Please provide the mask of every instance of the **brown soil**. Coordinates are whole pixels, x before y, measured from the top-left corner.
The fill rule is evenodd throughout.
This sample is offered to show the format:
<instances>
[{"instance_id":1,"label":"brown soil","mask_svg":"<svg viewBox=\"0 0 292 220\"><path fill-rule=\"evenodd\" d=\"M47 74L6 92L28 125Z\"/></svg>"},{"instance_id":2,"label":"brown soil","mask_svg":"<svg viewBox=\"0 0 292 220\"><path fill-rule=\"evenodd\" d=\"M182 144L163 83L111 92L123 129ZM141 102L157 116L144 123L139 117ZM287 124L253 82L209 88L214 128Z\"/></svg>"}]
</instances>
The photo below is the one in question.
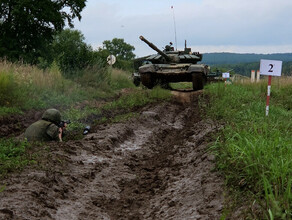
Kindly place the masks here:
<instances>
[{"instance_id":1,"label":"brown soil","mask_svg":"<svg viewBox=\"0 0 292 220\"><path fill-rule=\"evenodd\" d=\"M19 134L32 123L40 119L43 112L31 110L22 115L13 115L6 117L0 117L0 138L3 137L17 136Z\"/></svg>"},{"instance_id":2,"label":"brown soil","mask_svg":"<svg viewBox=\"0 0 292 220\"><path fill-rule=\"evenodd\" d=\"M223 179L213 170L215 157L208 152L208 144L213 140L212 135L219 129L213 121L202 118L198 104L198 97L202 92L173 92L177 99L170 103L162 103L145 107L140 112L139 117L122 123L99 125L96 133L91 133L81 140L61 143L51 143L44 147L51 149L42 159L42 167L27 169L19 174L10 175L6 180L2 181L0 185L6 185L5 190L0 193L0 219L73 219L197 219L219 219L223 211Z\"/></svg>"}]
</instances>

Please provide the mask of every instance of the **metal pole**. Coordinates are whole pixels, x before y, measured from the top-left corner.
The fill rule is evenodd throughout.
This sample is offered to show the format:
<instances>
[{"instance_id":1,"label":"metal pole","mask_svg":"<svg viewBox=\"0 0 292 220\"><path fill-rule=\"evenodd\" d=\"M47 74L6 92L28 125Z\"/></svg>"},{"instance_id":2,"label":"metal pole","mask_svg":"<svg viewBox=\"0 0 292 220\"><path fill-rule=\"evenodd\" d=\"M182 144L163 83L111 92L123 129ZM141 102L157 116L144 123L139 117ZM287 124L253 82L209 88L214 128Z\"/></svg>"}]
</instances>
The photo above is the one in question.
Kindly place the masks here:
<instances>
[{"instance_id":1,"label":"metal pole","mask_svg":"<svg viewBox=\"0 0 292 220\"><path fill-rule=\"evenodd\" d=\"M176 29L176 25L175 18L174 9L172 5L171 8L173 12L174 28L175 37L176 51L177 49L177 40Z\"/></svg>"}]
</instances>

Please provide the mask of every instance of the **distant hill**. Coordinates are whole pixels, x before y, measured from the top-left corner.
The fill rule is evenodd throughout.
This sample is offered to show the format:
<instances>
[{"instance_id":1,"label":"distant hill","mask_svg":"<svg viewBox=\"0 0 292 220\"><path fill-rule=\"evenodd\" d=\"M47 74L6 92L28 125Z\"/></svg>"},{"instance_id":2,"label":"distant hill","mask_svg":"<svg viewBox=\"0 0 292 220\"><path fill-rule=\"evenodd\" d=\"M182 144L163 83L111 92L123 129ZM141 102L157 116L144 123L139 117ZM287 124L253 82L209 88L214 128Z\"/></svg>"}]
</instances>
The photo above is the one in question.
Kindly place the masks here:
<instances>
[{"instance_id":1,"label":"distant hill","mask_svg":"<svg viewBox=\"0 0 292 220\"><path fill-rule=\"evenodd\" d=\"M249 63L258 62L261 60L259 59L279 60L286 62L292 61L292 53L285 53L265 54L249 54L229 53L225 52L223 53L204 53L202 63L209 64L207 65L226 64L230 64Z\"/></svg>"}]
</instances>

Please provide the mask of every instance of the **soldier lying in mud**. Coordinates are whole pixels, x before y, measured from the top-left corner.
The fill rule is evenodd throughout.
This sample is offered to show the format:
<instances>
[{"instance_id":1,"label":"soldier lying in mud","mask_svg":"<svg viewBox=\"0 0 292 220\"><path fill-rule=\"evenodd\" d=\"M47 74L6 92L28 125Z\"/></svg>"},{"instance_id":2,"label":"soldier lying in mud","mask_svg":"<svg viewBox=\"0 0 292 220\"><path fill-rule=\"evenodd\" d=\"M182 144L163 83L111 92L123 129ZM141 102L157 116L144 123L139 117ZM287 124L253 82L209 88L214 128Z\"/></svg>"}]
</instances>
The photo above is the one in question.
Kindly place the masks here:
<instances>
[{"instance_id":1,"label":"soldier lying in mud","mask_svg":"<svg viewBox=\"0 0 292 220\"><path fill-rule=\"evenodd\" d=\"M71 122L62 121L60 112L56 109L47 109L42 116L41 120L38 121L30 125L26 130L24 134L24 137L29 141L58 141L62 142L62 139L63 135L68 123L70 123Z\"/></svg>"}]
</instances>

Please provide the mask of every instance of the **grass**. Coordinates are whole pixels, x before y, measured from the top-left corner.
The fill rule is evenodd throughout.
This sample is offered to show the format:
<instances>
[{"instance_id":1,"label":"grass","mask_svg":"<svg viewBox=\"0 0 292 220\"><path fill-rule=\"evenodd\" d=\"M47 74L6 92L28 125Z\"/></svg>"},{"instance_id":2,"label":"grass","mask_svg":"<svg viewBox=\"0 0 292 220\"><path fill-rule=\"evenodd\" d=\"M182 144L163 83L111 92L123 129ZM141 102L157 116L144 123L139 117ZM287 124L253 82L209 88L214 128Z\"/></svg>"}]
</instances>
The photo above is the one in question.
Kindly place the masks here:
<instances>
[{"instance_id":1,"label":"grass","mask_svg":"<svg viewBox=\"0 0 292 220\"><path fill-rule=\"evenodd\" d=\"M145 90L141 88L136 89L130 79L131 73L115 69L103 68L96 66L89 69L85 69L82 75L71 79L63 77L57 66L55 65L45 71L39 69L33 66L14 64L3 61L0 64L0 117L5 117L12 114L21 114L25 111L30 109L41 110L54 107L60 109L63 119L70 119L72 123L68 127L69 132L75 135L74 138L81 138L84 126L89 124L92 125L100 123L125 121L137 115L131 111L135 108L143 106L151 102L155 102L170 98L170 93L162 89L158 88L151 90ZM0 141L0 178L11 172L22 169L26 166L34 162L34 155L30 153L31 144L12 139L2 138ZM113 100L104 105L100 105L93 104L108 99ZM123 88L131 89L130 93L124 92L118 99L118 95ZM115 113L111 115L102 115L106 111ZM0 191L4 190L0 184Z\"/></svg>"},{"instance_id":2,"label":"grass","mask_svg":"<svg viewBox=\"0 0 292 220\"><path fill-rule=\"evenodd\" d=\"M6 187L7 186L0 186L0 193L4 191Z\"/></svg>"},{"instance_id":3,"label":"grass","mask_svg":"<svg viewBox=\"0 0 292 220\"><path fill-rule=\"evenodd\" d=\"M136 113L130 113L132 112L124 114L123 114L115 116L114 118L110 120L112 123L123 122L128 120L132 118L138 117L138 114Z\"/></svg>"},{"instance_id":4,"label":"grass","mask_svg":"<svg viewBox=\"0 0 292 220\"><path fill-rule=\"evenodd\" d=\"M0 107L0 116L4 117L8 115L15 114L21 114L23 113L19 108L15 107L10 107L2 106L4 107Z\"/></svg>"},{"instance_id":5,"label":"grass","mask_svg":"<svg viewBox=\"0 0 292 220\"><path fill-rule=\"evenodd\" d=\"M35 163L34 156L36 155L28 153L28 151L31 147L31 146L28 142L24 141L19 141L12 139L0 139L0 165L1 163L0 170L0 178L4 177L9 173L14 171L23 169L26 166L30 164L34 164ZM1 192L1 188L0 186L0 190Z\"/></svg>"},{"instance_id":6,"label":"grass","mask_svg":"<svg viewBox=\"0 0 292 220\"><path fill-rule=\"evenodd\" d=\"M83 75L73 79L64 78L57 66L53 64L50 69L44 71L33 66L13 64L5 62L0 62L0 116L5 116L9 114L22 112L23 110L34 109L42 109L52 107L64 106L63 107L75 105L76 102L81 102L85 100L99 100L114 97L117 91L123 88L128 88L134 86L129 77L131 74L124 71L96 66L89 69L85 69Z\"/></svg>"},{"instance_id":7,"label":"grass","mask_svg":"<svg viewBox=\"0 0 292 220\"><path fill-rule=\"evenodd\" d=\"M151 90L147 90L143 91L144 90L137 90L126 95L121 97L118 99L105 105L105 106L102 108L107 110L114 109L125 109L130 108L139 107L143 106L152 102L156 102L160 100L166 100L170 99L171 95L170 92L159 87L156 87Z\"/></svg>"},{"instance_id":8,"label":"grass","mask_svg":"<svg viewBox=\"0 0 292 220\"><path fill-rule=\"evenodd\" d=\"M69 125L69 130L79 130L84 128L86 119L92 115L100 116L102 111L114 109L126 109L130 110L136 107L139 107L158 100L166 99L170 97L170 93L160 88L156 88L150 91L135 87L130 78L131 73L116 69L97 66L85 69L79 76L75 76L70 79L63 77L58 67L54 64L50 68L45 71L39 69L33 66L15 64L4 62L0 62L0 117L4 117L11 114L19 114L29 109L38 109L55 108L60 109L64 119L69 119L73 122ZM92 102L100 101L109 99L114 100L102 107L100 106L91 105ZM130 93L123 95L117 99L118 94L123 88L131 89ZM107 120L103 116L95 121L89 123L99 123ZM81 103L89 103L87 105Z\"/></svg>"},{"instance_id":9,"label":"grass","mask_svg":"<svg viewBox=\"0 0 292 220\"><path fill-rule=\"evenodd\" d=\"M64 119L70 119L71 123L68 127L68 131L81 131L87 124L92 125L109 122L119 122L124 121L132 117L136 117L136 114L132 112L136 109L151 103L168 100L171 96L170 92L159 87L156 87L152 90L145 90L140 88L136 88L130 89L130 91L123 94L118 98L112 101L107 102L99 106L93 105L89 103L84 107L80 107L72 106L66 110L62 114Z\"/></svg>"},{"instance_id":10,"label":"grass","mask_svg":"<svg viewBox=\"0 0 292 220\"><path fill-rule=\"evenodd\" d=\"M264 209L265 215L260 217L274 219L292 219L292 195L291 191L292 181L292 144L291 140L292 126L290 106L292 93L292 83L287 83L287 79L282 83L275 80L272 89L269 117L265 117L266 85L265 81L259 84L236 84L225 86L221 83L207 86L207 93L211 100L207 106L208 114L215 119L223 121L225 125L216 143L212 146L212 150L216 153L218 161L218 168L225 172L226 179L226 183L231 186L240 190L251 192Z\"/></svg>"},{"instance_id":11,"label":"grass","mask_svg":"<svg viewBox=\"0 0 292 220\"><path fill-rule=\"evenodd\" d=\"M173 89L190 89L194 88L192 86L192 82L180 82L176 83L170 83L170 87Z\"/></svg>"}]
</instances>

